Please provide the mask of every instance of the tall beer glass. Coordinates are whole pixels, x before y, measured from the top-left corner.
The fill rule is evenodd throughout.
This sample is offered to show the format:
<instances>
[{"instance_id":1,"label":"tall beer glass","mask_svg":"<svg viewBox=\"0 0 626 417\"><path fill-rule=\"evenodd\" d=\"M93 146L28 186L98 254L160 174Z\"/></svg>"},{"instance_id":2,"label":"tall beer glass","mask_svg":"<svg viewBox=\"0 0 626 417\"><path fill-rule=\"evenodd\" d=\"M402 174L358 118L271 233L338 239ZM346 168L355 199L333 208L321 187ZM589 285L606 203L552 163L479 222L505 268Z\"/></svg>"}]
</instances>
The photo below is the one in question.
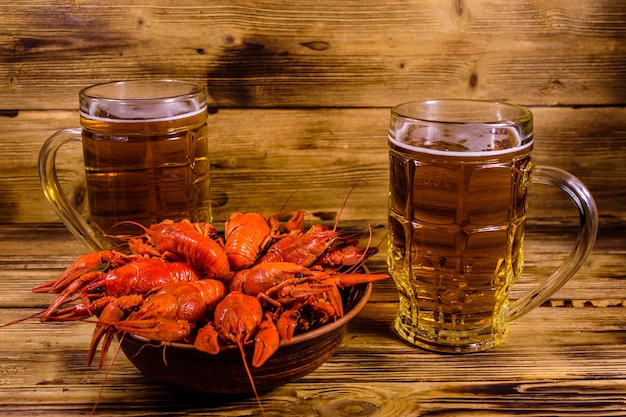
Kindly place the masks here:
<instances>
[{"instance_id":1,"label":"tall beer glass","mask_svg":"<svg viewBox=\"0 0 626 417\"><path fill-rule=\"evenodd\" d=\"M172 80L139 80L114 82L96 85L84 89L79 93L80 128L65 129L56 133L43 146L40 153L40 177L46 197L71 232L89 247L98 250L115 244L113 236L128 233L137 233L138 229L127 222L135 222L147 226L165 219L179 220L187 218L193 221L211 221L211 206L209 196L209 156L207 132L207 96L203 88L191 82ZM80 215L61 190L55 167L55 157L60 146L71 141L82 141L89 213L86 219Z\"/></svg>"},{"instance_id":2,"label":"tall beer glass","mask_svg":"<svg viewBox=\"0 0 626 417\"><path fill-rule=\"evenodd\" d=\"M468 100L433 100L401 104L392 109L389 131L390 174L388 267L399 291L399 309L394 329L404 339L423 348L444 352L470 352L486 350L500 343L506 335L509 323L541 304L564 284L581 266L594 244L597 231L597 209L589 191L575 176L556 168L535 166L530 156L533 145L533 115L527 108L506 103ZM580 213L580 228L575 247L561 266L536 289L513 303L509 299L509 292L522 273L524 261L524 233L527 214L527 190L531 183L549 184L562 189L574 202Z\"/></svg>"}]
</instances>

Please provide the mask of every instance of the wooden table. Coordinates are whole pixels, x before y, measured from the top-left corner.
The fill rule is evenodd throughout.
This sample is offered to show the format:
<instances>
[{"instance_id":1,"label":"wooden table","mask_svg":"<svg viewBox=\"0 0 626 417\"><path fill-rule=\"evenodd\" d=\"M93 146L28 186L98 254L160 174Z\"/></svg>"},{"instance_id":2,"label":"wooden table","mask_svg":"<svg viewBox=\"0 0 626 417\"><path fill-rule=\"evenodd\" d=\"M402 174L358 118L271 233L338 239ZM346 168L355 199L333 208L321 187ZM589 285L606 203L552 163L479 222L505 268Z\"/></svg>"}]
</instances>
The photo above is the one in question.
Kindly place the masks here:
<instances>
[{"instance_id":1,"label":"wooden table","mask_svg":"<svg viewBox=\"0 0 626 417\"><path fill-rule=\"evenodd\" d=\"M404 343L392 331L392 322L398 306L392 279L375 283L369 303L353 321L339 351L326 363L303 379L261 394L261 399L267 416L363 416L594 415L611 416L626 414L626 290L624 226L601 230L595 250L580 272L548 302L512 324L509 335L502 345L490 351L466 355L446 355L429 352ZM257 403L252 396L227 397L181 392L155 382L138 372L123 355L118 356L110 371L86 364L86 355L94 324L76 322L44 323L32 319L0 329L0 415L40 416L88 415L98 400L96 415L117 416L167 415L238 416L261 415ZM0 323L11 322L40 311L51 299L50 295L30 293L33 286L54 278L85 249L60 224L18 225L0 225ZM526 277L515 287L513 297L518 297L558 264L571 244L572 226L534 224L528 229ZM369 263L372 270L382 270L384 266L384 250Z\"/></svg>"},{"instance_id":2,"label":"wooden table","mask_svg":"<svg viewBox=\"0 0 626 417\"><path fill-rule=\"evenodd\" d=\"M626 415L626 187L626 8L621 1L573 0L406 0L312 1L148 0L134 3L125 0L21 0L0 3L0 325L40 312L52 297L30 292L33 286L56 278L85 248L68 233L42 195L37 169L37 155L45 140L57 130L78 124L78 90L93 84L112 80L174 78L196 81L207 88L216 105L211 110L211 196L225 213L240 211L299 209L333 220L344 203L341 221L385 224L388 171L387 134L390 106L412 100L435 98L468 98L506 101L530 106L535 116L535 163L565 168L585 182L598 202L601 229L594 251L578 274L544 305L513 323L506 342L491 351L469 355L440 355L406 345L391 331L398 300L392 280L377 282L367 307L352 321L341 349L313 374L260 396L268 416L459 416L500 415L549 416ZM179 392L156 383L139 373L122 354L109 371L86 364L93 323L42 323L33 319L0 329L0 415L88 416L98 399L97 415L240 416L261 415L253 397L226 398ZM530 210L538 215L529 223L525 275L512 294L515 299L557 266L572 243L572 205L559 195L536 188ZM73 202L85 204L81 149L64 149L58 160L64 187ZM385 270L384 250L369 262L370 270ZM344 197L359 182L346 205Z\"/></svg>"}]
</instances>

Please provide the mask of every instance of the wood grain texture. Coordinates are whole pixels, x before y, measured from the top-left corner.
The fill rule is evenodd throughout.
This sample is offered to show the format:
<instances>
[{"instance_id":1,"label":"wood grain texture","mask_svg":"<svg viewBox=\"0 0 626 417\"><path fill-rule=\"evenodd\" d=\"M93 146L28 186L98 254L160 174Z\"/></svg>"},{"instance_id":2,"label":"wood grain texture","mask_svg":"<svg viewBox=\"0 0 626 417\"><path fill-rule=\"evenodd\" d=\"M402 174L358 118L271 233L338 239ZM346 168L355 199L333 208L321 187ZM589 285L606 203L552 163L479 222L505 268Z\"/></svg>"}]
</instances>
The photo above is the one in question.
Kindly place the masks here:
<instances>
[{"instance_id":1,"label":"wood grain texture","mask_svg":"<svg viewBox=\"0 0 626 417\"><path fill-rule=\"evenodd\" d=\"M512 323L508 337L498 348L482 353L467 355L445 355L432 353L407 345L393 333L392 322L397 310L397 296L392 280L376 282L369 303L351 323L339 351L318 369L300 380L260 394L267 416L367 416L371 417L453 415L497 416L526 415L546 416L594 415L611 416L624 414L626 395L626 309L622 303L611 304L626 293L623 265L626 259L622 228L606 234L576 277L552 297L550 302ZM88 414L96 402L106 376L96 415L117 416L160 415L229 416L260 415L256 401L251 396L216 396L179 391L157 383L139 373L122 354L109 371L85 364L94 323L42 323L33 319L0 329L0 413L8 415L34 415L67 416ZM34 285L55 278L82 248L61 225L0 225L0 324L24 318L40 310L51 299L50 295L30 293ZM525 277L514 289L514 299L553 269L568 249L569 228L536 225L529 229L527 251L530 255ZM382 267L384 260L377 256L369 266L374 270Z\"/></svg>"},{"instance_id":2,"label":"wood grain texture","mask_svg":"<svg viewBox=\"0 0 626 417\"><path fill-rule=\"evenodd\" d=\"M50 295L31 293L31 287L53 279L86 249L70 235L43 197L37 170L37 155L44 141L55 131L78 124L77 95L82 87L114 79L181 78L204 84L211 95L212 187L218 227L230 211L304 209L312 221L334 222L345 204L339 224L346 231L366 231L372 224L373 240L382 250L367 264L372 271L384 271L388 178L386 134L390 106L406 101L433 98L501 99L530 106L535 115L535 163L568 169L587 184L598 202L601 229L594 250L575 277L536 310L512 323L507 340L495 350L471 355L439 355L409 346L394 335L391 325L397 309L397 293L392 280L377 282L367 307L351 322L341 349L323 366L300 380L260 395L267 416L341 417L502 416L623 416L626 412L626 164L626 8L617 0L423 0L361 1L195 0L152 0L141 2L78 0L19 0L0 4L0 325L34 315L50 302ZM88 416L98 400L97 416L252 416L261 414L254 397L200 395L160 385L139 373L122 354L109 371L85 364L94 323L41 323L33 319L0 328L0 415ZM565 196L544 186L531 187L524 276L513 288L512 298L518 298L557 268L573 245L578 215ZM80 148L63 148L57 159L63 187L78 206L84 206Z\"/></svg>"},{"instance_id":3,"label":"wood grain texture","mask_svg":"<svg viewBox=\"0 0 626 417\"><path fill-rule=\"evenodd\" d=\"M56 130L77 124L77 92L85 86L113 79L172 77L193 80L207 86L215 102L211 123L213 139L213 197L223 210L278 210L289 198L289 204L326 218L335 216L350 188L360 180L346 207L344 217L384 221L387 175L385 139L390 107L402 101L436 97L459 97L507 100L531 106L536 114L536 162L568 169L588 184L598 201L604 226L626 219L624 187L626 150L625 101L626 55L626 10L618 4L585 0L520 1L510 4L495 0L440 0L317 2L236 1L220 0L216 2L153 0L135 6L116 0L104 4L88 0L50 3L24 0L0 6L0 223L57 222L58 218L43 199L37 176L37 154L45 139ZM74 202L85 204L79 153L68 150L59 157L63 184ZM539 218L571 216L568 204L542 190L533 201Z\"/></svg>"},{"instance_id":4,"label":"wood grain texture","mask_svg":"<svg viewBox=\"0 0 626 417\"><path fill-rule=\"evenodd\" d=\"M337 215L352 187L357 185L345 205L343 220L365 219L377 224L386 223L386 198L388 191L388 155L386 137L389 108L368 109L223 109L210 117L212 196L223 212L264 210L268 213L280 210L286 202L286 209L302 209L326 220ZM570 108L534 107L536 143L534 157L537 164L552 165L568 170L585 182L597 200L603 226L626 220L626 190L623 186L626 170L626 108ZM58 218L44 198L37 172L37 155L44 141L58 129L77 125L77 113L70 111L22 111L15 117L1 120L3 128L0 140L0 223L59 222ZM576 217L576 211L566 198L544 186L536 186L531 191L531 215L539 218L567 220ZM68 147L59 156L59 176L70 199L80 206L84 203L84 185L82 181L82 158L80 147ZM216 220L223 220L223 216L216 210Z\"/></svg>"},{"instance_id":5,"label":"wood grain texture","mask_svg":"<svg viewBox=\"0 0 626 417\"><path fill-rule=\"evenodd\" d=\"M72 109L79 89L92 83L117 79L153 77L184 78L204 82L220 107L379 107L413 99L449 96L511 100L530 105L622 105L626 96L624 60L626 56L625 33L626 10L617 2L582 0L523 0L507 6L496 0L441 0L316 2L294 1L287 5L279 1L188 1L154 0L137 6L118 0L106 2L86 1L43 2L22 0L0 6L0 83L3 93L0 99L1 109Z\"/></svg>"}]
</instances>

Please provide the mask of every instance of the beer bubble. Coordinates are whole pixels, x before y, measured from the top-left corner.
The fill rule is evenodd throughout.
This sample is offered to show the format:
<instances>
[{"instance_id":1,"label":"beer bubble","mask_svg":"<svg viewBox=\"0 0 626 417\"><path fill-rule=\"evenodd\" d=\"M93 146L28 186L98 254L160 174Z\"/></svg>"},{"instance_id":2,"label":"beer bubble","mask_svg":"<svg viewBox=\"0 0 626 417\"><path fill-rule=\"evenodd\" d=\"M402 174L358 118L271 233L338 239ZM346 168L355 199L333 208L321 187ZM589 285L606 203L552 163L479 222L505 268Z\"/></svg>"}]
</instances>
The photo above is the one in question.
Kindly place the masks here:
<instances>
[{"instance_id":1,"label":"beer bubble","mask_svg":"<svg viewBox=\"0 0 626 417\"><path fill-rule=\"evenodd\" d=\"M470 123L453 124L404 121L399 120L397 125L390 130L390 140L400 146L408 149L417 148L423 151L436 153L441 152L463 152L471 156L478 154L510 150L524 145L521 133L513 126L502 124L485 126L484 124Z\"/></svg>"},{"instance_id":2,"label":"beer bubble","mask_svg":"<svg viewBox=\"0 0 626 417\"><path fill-rule=\"evenodd\" d=\"M82 113L83 117L102 120L115 120L121 122L131 122L139 120L148 121L166 120L186 117L206 110L206 104L202 108L200 103L192 101L177 101L179 102L147 103L143 104L139 103L107 102L96 102L90 103L87 114Z\"/></svg>"}]
</instances>

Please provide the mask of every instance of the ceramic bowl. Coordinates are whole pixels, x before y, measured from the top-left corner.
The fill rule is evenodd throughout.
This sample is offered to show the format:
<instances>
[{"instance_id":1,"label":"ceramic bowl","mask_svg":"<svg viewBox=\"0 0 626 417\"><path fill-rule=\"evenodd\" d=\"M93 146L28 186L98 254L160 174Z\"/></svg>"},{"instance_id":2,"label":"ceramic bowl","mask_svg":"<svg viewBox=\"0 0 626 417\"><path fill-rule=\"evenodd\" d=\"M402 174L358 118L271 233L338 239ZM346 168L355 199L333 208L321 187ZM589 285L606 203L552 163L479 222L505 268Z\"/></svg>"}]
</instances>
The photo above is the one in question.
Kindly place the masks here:
<instances>
[{"instance_id":1,"label":"ceramic bowl","mask_svg":"<svg viewBox=\"0 0 626 417\"><path fill-rule=\"evenodd\" d=\"M198 351L191 344L175 343L160 345L141 336L128 334L122 340L122 349L127 358L144 374L156 380L180 389L216 394L248 394L253 392L248 376L243 365L240 350L235 346L226 346L217 356ZM316 369L337 351L347 330L347 324L367 304L373 285L369 283L341 289L344 306L344 316L336 321L297 335L290 341L281 343L276 353L259 368L250 367L253 379L258 391L268 390L303 377ZM253 348L250 346L246 348L247 363L250 364Z\"/></svg>"}]
</instances>

